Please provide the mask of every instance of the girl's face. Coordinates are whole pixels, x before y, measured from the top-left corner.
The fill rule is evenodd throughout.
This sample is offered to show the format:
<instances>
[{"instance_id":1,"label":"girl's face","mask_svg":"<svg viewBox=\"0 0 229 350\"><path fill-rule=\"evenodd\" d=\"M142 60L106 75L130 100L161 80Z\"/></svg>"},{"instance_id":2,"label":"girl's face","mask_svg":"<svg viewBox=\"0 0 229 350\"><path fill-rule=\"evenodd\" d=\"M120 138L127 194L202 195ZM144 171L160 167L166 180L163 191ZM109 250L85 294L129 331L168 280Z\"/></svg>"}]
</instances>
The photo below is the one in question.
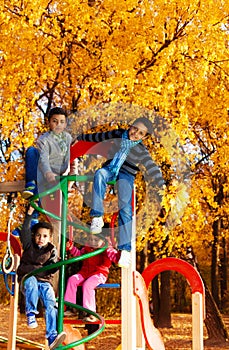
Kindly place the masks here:
<instances>
[{"instance_id":1,"label":"girl's face","mask_svg":"<svg viewBox=\"0 0 229 350\"><path fill-rule=\"evenodd\" d=\"M67 125L67 121L65 115L54 114L50 119L49 122L49 126L50 130L56 132L54 133L58 134L62 133L65 129Z\"/></svg>"},{"instance_id":2,"label":"girl's face","mask_svg":"<svg viewBox=\"0 0 229 350\"><path fill-rule=\"evenodd\" d=\"M95 235L90 235L88 238L88 246L92 247L93 248L98 248L102 247L103 243L103 240L99 237Z\"/></svg>"},{"instance_id":3,"label":"girl's face","mask_svg":"<svg viewBox=\"0 0 229 350\"><path fill-rule=\"evenodd\" d=\"M40 247L45 247L50 241L50 230L46 228L39 228L37 232L36 232L34 237L35 241L36 244Z\"/></svg>"},{"instance_id":4,"label":"girl's face","mask_svg":"<svg viewBox=\"0 0 229 350\"><path fill-rule=\"evenodd\" d=\"M139 122L137 122L130 127L129 132L129 139L132 141L137 141L142 140L146 137L148 133L148 129L147 128L143 123Z\"/></svg>"}]
</instances>

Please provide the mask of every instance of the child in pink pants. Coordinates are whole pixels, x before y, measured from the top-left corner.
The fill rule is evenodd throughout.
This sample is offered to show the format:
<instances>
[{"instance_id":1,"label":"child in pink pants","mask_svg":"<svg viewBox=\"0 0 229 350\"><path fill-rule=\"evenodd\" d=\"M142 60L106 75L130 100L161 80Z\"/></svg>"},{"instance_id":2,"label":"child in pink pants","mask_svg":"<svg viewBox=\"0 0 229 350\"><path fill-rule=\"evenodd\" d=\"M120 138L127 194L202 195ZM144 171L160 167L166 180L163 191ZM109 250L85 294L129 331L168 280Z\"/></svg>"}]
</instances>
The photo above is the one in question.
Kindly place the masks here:
<instances>
[{"instance_id":1,"label":"child in pink pants","mask_svg":"<svg viewBox=\"0 0 229 350\"><path fill-rule=\"evenodd\" d=\"M82 286L83 296L83 307L92 311L96 313L95 288L100 284L105 283L108 277L110 267L112 262L117 263L119 259L119 255L118 251L111 247L109 247L102 253L83 260L83 264L82 267L78 273L73 275L68 279L67 284L64 300L72 303L76 305L76 294L78 286ZM81 249L79 249L72 244L74 243L67 242L66 246L72 256L79 256L88 253L92 252L102 246L104 242L99 236L89 235L88 243ZM97 320L95 316L91 315L84 317L84 321L93 322ZM67 315L68 311L64 314Z\"/></svg>"}]
</instances>

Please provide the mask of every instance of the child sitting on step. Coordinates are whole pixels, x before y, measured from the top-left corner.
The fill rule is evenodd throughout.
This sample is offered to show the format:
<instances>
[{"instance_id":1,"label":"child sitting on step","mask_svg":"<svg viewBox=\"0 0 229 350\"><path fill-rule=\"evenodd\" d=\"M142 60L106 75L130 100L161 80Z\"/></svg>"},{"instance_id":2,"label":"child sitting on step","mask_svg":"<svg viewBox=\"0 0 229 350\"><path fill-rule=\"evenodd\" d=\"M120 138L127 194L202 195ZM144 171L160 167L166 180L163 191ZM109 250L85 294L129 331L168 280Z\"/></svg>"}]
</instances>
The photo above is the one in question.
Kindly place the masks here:
<instances>
[{"instance_id":1,"label":"child sitting on step","mask_svg":"<svg viewBox=\"0 0 229 350\"><path fill-rule=\"evenodd\" d=\"M71 135L67 132L65 130L67 126L67 114L65 110L59 107L54 107L49 111L48 120L49 131L41 135L36 142L36 147L30 146L26 152L25 162L26 186L21 195L26 199L28 199L39 192L42 192L52 187L56 184L56 177L64 174L69 171L70 153L70 145L72 141Z\"/></svg>"},{"instance_id":2,"label":"child sitting on step","mask_svg":"<svg viewBox=\"0 0 229 350\"><path fill-rule=\"evenodd\" d=\"M27 324L29 328L34 328L38 327L36 316L38 313L37 307L39 298L41 299L45 309L46 333L50 350L57 348L64 340L66 336L66 332L57 333L57 311L55 294L52 286L53 274L58 270L47 270L31 276L24 280L24 276L33 271L39 268L56 263L58 260L57 248L52 244L53 226L48 222L39 222L30 229L30 223L32 219L33 210L32 206L29 206L21 232L20 238L23 246L23 254L21 258L20 264L17 270L18 280L21 284L22 291L25 296L25 309L27 320Z\"/></svg>"},{"instance_id":3,"label":"child sitting on step","mask_svg":"<svg viewBox=\"0 0 229 350\"><path fill-rule=\"evenodd\" d=\"M109 269L113 261L116 264L119 259L119 255L118 251L111 247L108 247L106 250L99 254L93 256L89 258L83 260L83 265L79 272L75 274L68 278L64 299L66 301L76 304L76 294L78 286L82 286L83 298L83 307L92 311L96 313L95 291L96 287L100 284L104 284L108 277ZM66 247L69 251L71 255L75 257L90 253L103 246L104 242L101 237L89 234L88 237L87 243L82 249L78 249L72 242L67 242ZM97 320L95 316L91 315L86 315L83 320L89 322L93 322ZM65 316L71 315L71 311L66 309Z\"/></svg>"}]
</instances>

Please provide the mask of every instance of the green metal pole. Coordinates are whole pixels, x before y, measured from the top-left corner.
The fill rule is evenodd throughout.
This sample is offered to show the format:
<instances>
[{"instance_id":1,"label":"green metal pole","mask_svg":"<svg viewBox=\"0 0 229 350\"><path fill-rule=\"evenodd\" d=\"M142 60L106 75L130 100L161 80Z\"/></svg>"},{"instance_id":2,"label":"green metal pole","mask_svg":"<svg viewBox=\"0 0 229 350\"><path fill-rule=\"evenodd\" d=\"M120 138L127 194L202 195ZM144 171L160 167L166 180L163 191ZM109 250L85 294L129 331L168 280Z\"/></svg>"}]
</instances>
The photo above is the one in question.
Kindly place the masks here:
<instances>
[{"instance_id":1,"label":"green metal pole","mask_svg":"<svg viewBox=\"0 0 229 350\"><path fill-rule=\"evenodd\" d=\"M61 217L61 229L60 250L60 255L61 261L65 261L66 247L66 243L67 221L68 199L68 178L63 176L62 178L61 176L61 181L60 185L61 185L62 196ZM60 267L59 276L59 290L58 311L58 325L57 329L58 333L62 332L63 330L64 305L64 301L65 281L65 264L64 264Z\"/></svg>"},{"instance_id":2,"label":"green metal pole","mask_svg":"<svg viewBox=\"0 0 229 350\"><path fill-rule=\"evenodd\" d=\"M27 274L23 280L24 285L25 280L31 276L47 270L49 270L55 267L60 267L59 276L59 282L58 309L58 317L57 330L60 334L63 330L64 306L65 278L65 266L74 262L83 260L92 256L102 253L107 247L107 243L102 247L93 252L88 253L80 256L65 260L66 248L66 234L68 225L72 225L77 228L79 228L89 233L90 231L88 227L76 224L67 220L68 206L68 181L77 181L81 182L94 180L92 176L79 176L74 175L70 176L61 176L56 178L61 182L52 188L44 192L39 196L37 195L32 198L30 204L36 209L40 212L45 214L57 220L61 220L60 252L60 261L50 266L45 266ZM39 198L57 191L60 189L62 193L61 217L46 211L39 207L36 201ZM86 311L95 316L101 321L100 328L88 336L70 344L58 347L59 348L65 350L69 349L73 347L89 341L94 338L102 332L105 328L105 320L100 316L93 312L89 310L85 309ZM78 306L79 309L83 309L83 307Z\"/></svg>"}]
</instances>

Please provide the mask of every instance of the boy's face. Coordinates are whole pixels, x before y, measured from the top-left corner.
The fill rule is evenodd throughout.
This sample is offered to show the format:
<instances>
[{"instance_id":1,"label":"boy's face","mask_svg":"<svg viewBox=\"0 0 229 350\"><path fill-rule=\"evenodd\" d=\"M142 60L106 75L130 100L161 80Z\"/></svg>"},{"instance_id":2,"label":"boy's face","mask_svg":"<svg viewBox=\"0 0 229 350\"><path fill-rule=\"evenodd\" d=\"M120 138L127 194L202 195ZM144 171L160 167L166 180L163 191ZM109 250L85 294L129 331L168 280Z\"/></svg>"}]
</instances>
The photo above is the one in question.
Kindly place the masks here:
<instances>
[{"instance_id":1,"label":"boy's face","mask_svg":"<svg viewBox=\"0 0 229 350\"><path fill-rule=\"evenodd\" d=\"M50 230L46 228L39 228L35 234L34 236L35 242L39 247L44 247L49 243L51 238L50 234Z\"/></svg>"},{"instance_id":2,"label":"boy's face","mask_svg":"<svg viewBox=\"0 0 229 350\"><path fill-rule=\"evenodd\" d=\"M132 141L137 141L145 139L147 137L148 131L147 127L142 123L141 122L137 122L132 125L129 130L129 139Z\"/></svg>"},{"instance_id":3,"label":"boy's face","mask_svg":"<svg viewBox=\"0 0 229 350\"><path fill-rule=\"evenodd\" d=\"M55 114L50 118L49 122L49 126L50 130L56 132L54 133L59 134L64 131L67 125L67 121L65 115L58 114Z\"/></svg>"}]
</instances>

